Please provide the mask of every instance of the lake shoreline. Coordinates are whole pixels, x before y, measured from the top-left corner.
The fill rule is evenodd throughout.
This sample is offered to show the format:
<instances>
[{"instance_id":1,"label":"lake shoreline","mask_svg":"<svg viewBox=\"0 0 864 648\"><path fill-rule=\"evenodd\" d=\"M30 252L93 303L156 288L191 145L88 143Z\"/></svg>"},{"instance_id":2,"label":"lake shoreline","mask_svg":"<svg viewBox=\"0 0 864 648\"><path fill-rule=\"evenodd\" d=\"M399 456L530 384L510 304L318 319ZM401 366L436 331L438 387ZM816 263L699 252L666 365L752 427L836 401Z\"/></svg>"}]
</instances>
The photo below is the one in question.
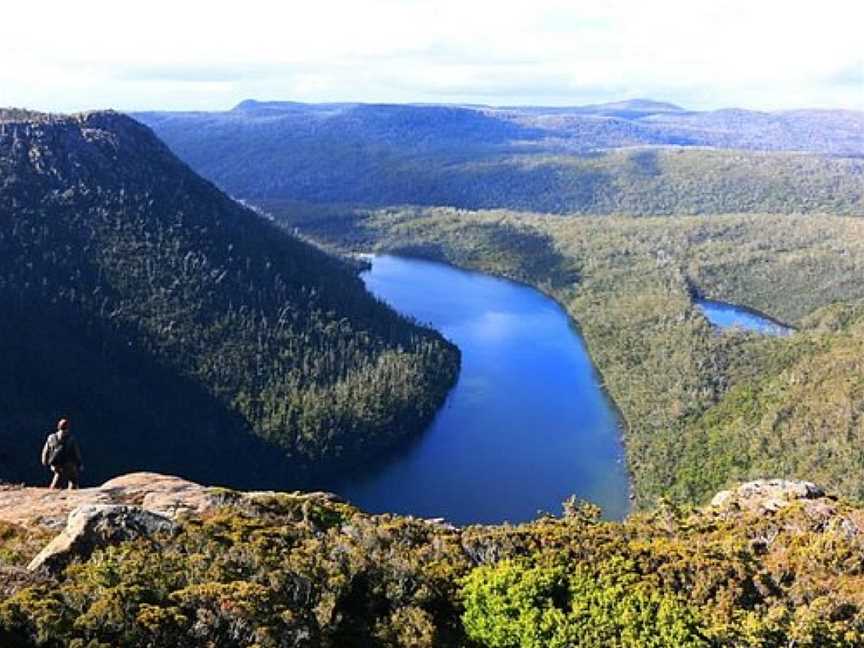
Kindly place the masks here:
<instances>
[{"instance_id":1,"label":"lake shoreline","mask_svg":"<svg viewBox=\"0 0 864 648\"><path fill-rule=\"evenodd\" d=\"M593 377L607 404L613 412L616 422L617 440L623 451L622 459L627 476L627 508L622 520L634 512L634 504L636 500L634 472L631 468L628 441L630 423L607 387L604 375L597 365L579 322L560 296L552 293L544 287L530 283L525 279L490 270L481 269L456 263L442 255L432 254L424 254L415 249L406 250L398 247L381 247L371 251L367 250L347 252L347 255L365 265L377 256L391 256L404 259L437 263L458 271L483 277L491 277L514 285L524 289L535 291L556 305L566 318L568 325L579 339L590 364ZM399 454L417 442L416 436L400 445L387 455ZM452 390L440 411L448 406L452 394ZM417 436L423 437L424 431Z\"/></svg>"}]
</instances>

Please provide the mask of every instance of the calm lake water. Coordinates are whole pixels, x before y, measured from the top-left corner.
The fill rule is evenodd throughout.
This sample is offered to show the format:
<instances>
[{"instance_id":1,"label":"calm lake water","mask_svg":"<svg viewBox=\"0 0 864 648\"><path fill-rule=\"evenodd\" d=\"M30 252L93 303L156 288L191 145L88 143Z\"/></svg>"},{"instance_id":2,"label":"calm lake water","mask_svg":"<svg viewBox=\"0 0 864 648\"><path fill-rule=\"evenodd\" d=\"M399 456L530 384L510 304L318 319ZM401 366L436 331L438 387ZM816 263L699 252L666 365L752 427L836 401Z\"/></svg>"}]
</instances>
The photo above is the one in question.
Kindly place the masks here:
<instances>
[{"instance_id":1,"label":"calm lake water","mask_svg":"<svg viewBox=\"0 0 864 648\"><path fill-rule=\"evenodd\" d=\"M769 335L785 336L793 333L791 329L759 315L731 304L708 300L700 300L695 303L703 312L711 323L720 328L732 328L736 327Z\"/></svg>"},{"instance_id":2,"label":"calm lake water","mask_svg":"<svg viewBox=\"0 0 864 648\"><path fill-rule=\"evenodd\" d=\"M361 275L368 289L402 313L432 325L462 350L462 370L457 384L431 426L400 454L330 487L364 510L443 518L458 524L530 520L541 510L560 514L562 502L572 494L600 505L607 518L620 519L628 512L629 481L616 413L600 384L579 334L559 305L534 290L511 282L426 261L389 256L372 257L372 269Z\"/></svg>"}]
</instances>

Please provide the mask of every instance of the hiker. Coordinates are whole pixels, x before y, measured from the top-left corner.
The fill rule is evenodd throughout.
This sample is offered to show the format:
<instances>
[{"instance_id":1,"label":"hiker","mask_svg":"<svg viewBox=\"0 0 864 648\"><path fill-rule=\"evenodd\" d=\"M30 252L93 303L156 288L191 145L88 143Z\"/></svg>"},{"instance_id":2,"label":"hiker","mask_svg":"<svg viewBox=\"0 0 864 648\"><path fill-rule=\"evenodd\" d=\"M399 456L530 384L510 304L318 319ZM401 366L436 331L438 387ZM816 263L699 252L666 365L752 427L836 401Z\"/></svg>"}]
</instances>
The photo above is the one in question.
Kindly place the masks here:
<instances>
[{"instance_id":1,"label":"hiker","mask_svg":"<svg viewBox=\"0 0 864 648\"><path fill-rule=\"evenodd\" d=\"M68 489L77 489L79 485L79 474L83 468L80 448L77 442L71 434L69 421L64 418L57 423L57 432L49 435L42 451L42 464L50 468L54 475L49 488L58 489L68 485Z\"/></svg>"}]
</instances>

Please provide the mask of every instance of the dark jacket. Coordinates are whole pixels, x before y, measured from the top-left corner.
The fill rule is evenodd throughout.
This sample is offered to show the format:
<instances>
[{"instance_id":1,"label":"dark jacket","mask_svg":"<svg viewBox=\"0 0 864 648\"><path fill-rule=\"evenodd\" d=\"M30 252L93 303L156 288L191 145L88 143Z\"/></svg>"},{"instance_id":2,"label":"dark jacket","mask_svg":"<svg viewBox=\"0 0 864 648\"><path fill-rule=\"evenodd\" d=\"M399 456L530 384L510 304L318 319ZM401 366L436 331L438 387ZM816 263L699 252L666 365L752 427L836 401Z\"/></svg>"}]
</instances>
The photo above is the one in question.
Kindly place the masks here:
<instances>
[{"instance_id":1,"label":"dark jacket","mask_svg":"<svg viewBox=\"0 0 864 648\"><path fill-rule=\"evenodd\" d=\"M42 453L42 464L46 466L62 467L63 466L74 465L79 469L82 465L82 458L80 448L75 438L71 434L62 440L58 432L49 435L43 448Z\"/></svg>"}]
</instances>

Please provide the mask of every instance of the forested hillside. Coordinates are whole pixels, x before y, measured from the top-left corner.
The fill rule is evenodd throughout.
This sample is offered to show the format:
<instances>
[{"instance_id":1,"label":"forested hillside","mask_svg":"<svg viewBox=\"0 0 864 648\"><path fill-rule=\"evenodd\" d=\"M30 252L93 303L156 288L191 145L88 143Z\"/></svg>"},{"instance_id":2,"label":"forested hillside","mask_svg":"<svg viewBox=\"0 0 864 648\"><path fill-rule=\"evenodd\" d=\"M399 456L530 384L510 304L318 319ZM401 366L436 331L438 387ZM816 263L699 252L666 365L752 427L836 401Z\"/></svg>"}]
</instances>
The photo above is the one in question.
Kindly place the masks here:
<instances>
[{"instance_id":1,"label":"forested hillside","mask_svg":"<svg viewBox=\"0 0 864 648\"><path fill-rule=\"evenodd\" d=\"M859 302L853 305L838 304L822 309L805 319L803 331L778 347L759 371L736 384L717 404L687 424L681 438L682 453L673 479L675 496L680 499L701 499L717 487L746 475L760 474L783 475L811 475L814 479L832 483L859 501L864 501L862 447L864 443L864 427L861 416L864 409L864 310Z\"/></svg>"},{"instance_id":2,"label":"forested hillside","mask_svg":"<svg viewBox=\"0 0 864 648\"><path fill-rule=\"evenodd\" d=\"M0 481L41 479L37 464L40 444L59 416L70 416L85 452L86 482L134 469L159 469L224 484L284 486L299 482L310 470L352 465L422 429L442 402L458 371L458 351L434 332L408 322L369 295L351 267L286 234L250 210L235 203L184 165L145 127L127 117L108 112L59 117L5 110L0 116L0 369Z\"/></svg>"},{"instance_id":3,"label":"forested hillside","mask_svg":"<svg viewBox=\"0 0 864 648\"><path fill-rule=\"evenodd\" d=\"M829 216L731 215L663 218L572 218L493 211L475 212L445 208L372 210L291 208L282 206L271 212L289 227L343 249L394 251L434 258L514 278L539 287L559 300L577 321L604 382L626 420L625 441L638 505L649 506L662 494L684 502L700 502L727 483L769 475L818 481L863 501L864 441L861 350L864 338L860 305L864 299L864 219ZM714 330L693 303L694 292L759 310L800 329L787 339Z\"/></svg>"},{"instance_id":4,"label":"forested hillside","mask_svg":"<svg viewBox=\"0 0 864 648\"><path fill-rule=\"evenodd\" d=\"M420 105L307 104L247 101L224 113L143 113L139 115L187 163L235 197L259 200L279 199L317 203L348 203L381 206L397 204L446 205L470 209L501 208L557 213L666 215L746 212L858 214L864 207L864 114L851 111L807 111L767 113L740 110L694 112L655 102L641 101L572 108L503 108Z\"/></svg>"}]
</instances>

